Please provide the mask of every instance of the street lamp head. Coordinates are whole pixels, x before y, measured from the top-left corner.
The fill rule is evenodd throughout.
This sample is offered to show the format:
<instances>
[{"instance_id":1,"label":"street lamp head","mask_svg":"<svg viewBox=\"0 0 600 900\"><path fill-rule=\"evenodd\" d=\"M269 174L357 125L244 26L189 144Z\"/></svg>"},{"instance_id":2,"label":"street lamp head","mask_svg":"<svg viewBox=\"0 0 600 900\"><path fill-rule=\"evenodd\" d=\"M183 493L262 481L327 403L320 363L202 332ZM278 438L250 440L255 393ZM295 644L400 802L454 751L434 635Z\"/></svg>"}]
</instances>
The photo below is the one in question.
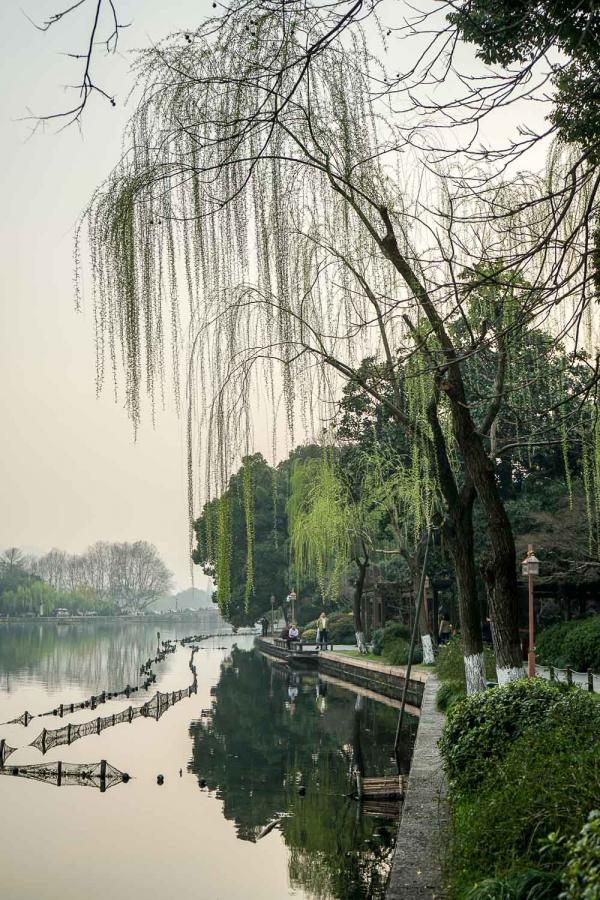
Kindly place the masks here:
<instances>
[{"instance_id":1,"label":"street lamp head","mask_svg":"<svg viewBox=\"0 0 600 900\"><path fill-rule=\"evenodd\" d=\"M522 574L525 576L535 576L539 575L540 567L539 559L531 552L522 562Z\"/></svg>"}]
</instances>

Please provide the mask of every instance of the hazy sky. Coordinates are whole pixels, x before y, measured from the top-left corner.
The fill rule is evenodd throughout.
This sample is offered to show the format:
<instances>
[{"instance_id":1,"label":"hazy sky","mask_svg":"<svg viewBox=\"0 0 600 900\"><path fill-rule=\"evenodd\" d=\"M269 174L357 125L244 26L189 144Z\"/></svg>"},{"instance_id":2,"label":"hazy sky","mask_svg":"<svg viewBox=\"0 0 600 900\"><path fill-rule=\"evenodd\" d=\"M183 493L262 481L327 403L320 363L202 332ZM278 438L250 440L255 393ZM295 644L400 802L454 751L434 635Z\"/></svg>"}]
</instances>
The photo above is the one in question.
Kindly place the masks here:
<instances>
[{"instance_id":1,"label":"hazy sky","mask_svg":"<svg viewBox=\"0 0 600 900\"><path fill-rule=\"evenodd\" d=\"M77 315L73 301L73 226L88 198L118 157L122 128L128 112L122 106L130 84L125 51L160 38L175 28L196 25L201 14L212 10L210 0L180 0L172 4L159 0L134 0L119 5L132 26L122 34L122 57L110 62L99 82L117 95L117 109L97 99L85 117L82 135L74 127L56 135L55 128L27 140L29 125L17 120L27 114L27 108L47 113L63 107L67 99L60 86L75 80L74 67L59 52L81 50L86 17L69 21L46 35L37 32L25 18L23 8L36 21L67 5L59 0L2 0L0 7L0 62L2 83L0 169L2 174L0 262L3 282L0 304L0 419L3 425L0 452L0 549L13 544L41 553L55 546L76 553L97 540L152 541L175 574L178 587L188 586L186 491L182 426L171 411L160 417L155 432L146 420L134 445L128 416L107 392L96 400L94 379L95 361L90 303Z\"/></svg>"}]
</instances>

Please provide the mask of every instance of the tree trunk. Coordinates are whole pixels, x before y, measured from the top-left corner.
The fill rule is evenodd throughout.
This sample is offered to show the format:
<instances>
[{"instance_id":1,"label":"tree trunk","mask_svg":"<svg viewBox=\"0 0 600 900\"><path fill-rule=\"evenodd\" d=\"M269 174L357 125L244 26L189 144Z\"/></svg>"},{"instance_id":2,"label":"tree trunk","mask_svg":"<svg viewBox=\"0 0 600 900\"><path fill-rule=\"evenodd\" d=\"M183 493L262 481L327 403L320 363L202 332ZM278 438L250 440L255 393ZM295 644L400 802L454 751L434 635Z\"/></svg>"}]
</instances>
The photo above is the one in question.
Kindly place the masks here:
<instances>
[{"instance_id":1,"label":"tree trunk","mask_svg":"<svg viewBox=\"0 0 600 900\"><path fill-rule=\"evenodd\" d=\"M518 625L518 594L516 552L512 528L501 498L495 476L495 466L487 456L478 438L474 436L475 440L468 442L469 451L465 459L485 515L491 547L491 556L485 574L489 592L490 613L499 684L523 677L522 661Z\"/></svg>"},{"instance_id":2,"label":"tree trunk","mask_svg":"<svg viewBox=\"0 0 600 900\"><path fill-rule=\"evenodd\" d=\"M358 557L354 558L359 570L353 597L353 616L357 647L361 654L366 654L368 651L365 639L361 605L363 591L369 559L365 550L364 560Z\"/></svg>"},{"instance_id":3,"label":"tree trunk","mask_svg":"<svg viewBox=\"0 0 600 900\"><path fill-rule=\"evenodd\" d=\"M473 693L485 689L485 679L480 609L477 592L474 549L473 506L476 494L472 481L469 477L459 492L448 456L444 437L437 414L437 403L433 402L429 407L428 416L432 430L433 443L442 493L446 504L446 513L443 528L457 583L459 616L462 639L467 693Z\"/></svg>"},{"instance_id":4,"label":"tree trunk","mask_svg":"<svg viewBox=\"0 0 600 900\"><path fill-rule=\"evenodd\" d=\"M511 525L505 510L496 478L495 465L486 452L481 434L489 434L499 410L503 392L507 356L506 352L500 353L494 388L495 394L483 423L477 428L473 419L466 392L460 361L455 347L448 333L444 320L424 285L419 279L398 245L389 211L382 206L379 211L386 230L385 236L377 240L384 254L392 263L411 291L427 318L445 358L445 364L435 377L437 388L443 391L449 400L454 435L461 452L469 476L479 498L484 513L492 551L491 563L488 573L492 627L499 683L503 683L523 676L518 627L518 612L516 554Z\"/></svg>"},{"instance_id":5,"label":"tree trunk","mask_svg":"<svg viewBox=\"0 0 600 900\"><path fill-rule=\"evenodd\" d=\"M481 616L476 583L476 574L474 552L474 537L472 515L474 494L472 490L455 511L453 516L448 516L444 523L444 533L449 554L452 560L457 584L459 615L462 638L467 694L485 690L485 672L481 626Z\"/></svg>"}]
</instances>

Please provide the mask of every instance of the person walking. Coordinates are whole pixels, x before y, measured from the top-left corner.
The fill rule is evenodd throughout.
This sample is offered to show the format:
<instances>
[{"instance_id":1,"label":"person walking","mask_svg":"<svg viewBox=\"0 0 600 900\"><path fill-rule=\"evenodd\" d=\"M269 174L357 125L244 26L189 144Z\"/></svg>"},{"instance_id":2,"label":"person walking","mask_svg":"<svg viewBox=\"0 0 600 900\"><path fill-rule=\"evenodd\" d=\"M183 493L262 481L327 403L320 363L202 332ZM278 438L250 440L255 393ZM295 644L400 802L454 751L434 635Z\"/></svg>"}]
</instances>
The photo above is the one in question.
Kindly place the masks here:
<instances>
[{"instance_id":1,"label":"person walking","mask_svg":"<svg viewBox=\"0 0 600 900\"><path fill-rule=\"evenodd\" d=\"M318 620L317 621L317 644L320 648L322 650L328 641L328 621L324 610L322 611Z\"/></svg>"},{"instance_id":2,"label":"person walking","mask_svg":"<svg viewBox=\"0 0 600 900\"><path fill-rule=\"evenodd\" d=\"M260 621L260 623L262 631L262 637L267 636L268 632L268 621L265 616L263 616Z\"/></svg>"}]
</instances>

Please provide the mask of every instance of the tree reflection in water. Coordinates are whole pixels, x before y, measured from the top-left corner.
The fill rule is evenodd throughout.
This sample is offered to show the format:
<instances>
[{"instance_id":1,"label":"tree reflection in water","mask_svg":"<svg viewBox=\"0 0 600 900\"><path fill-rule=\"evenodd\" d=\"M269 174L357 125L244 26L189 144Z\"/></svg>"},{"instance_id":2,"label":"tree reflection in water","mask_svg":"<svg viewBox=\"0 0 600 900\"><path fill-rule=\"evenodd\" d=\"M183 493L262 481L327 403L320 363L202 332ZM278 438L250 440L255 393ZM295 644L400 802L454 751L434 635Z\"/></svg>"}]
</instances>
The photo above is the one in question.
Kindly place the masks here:
<instances>
[{"instance_id":1,"label":"tree reflection in water","mask_svg":"<svg viewBox=\"0 0 600 900\"><path fill-rule=\"evenodd\" d=\"M218 630L216 611L206 610L194 617L193 621L169 622L157 618L156 622L136 622L129 619L100 620L94 619L78 622L13 622L0 624L0 684L2 691L11 692L14 678L21 679L25 676L44 683L51 691L63 690L66 685L77 685L85 692L113 691L138 682L140 663L154 656L157 645L157 630L163 631L163 637L179 638L192 633L210 634Z\"/></svg>"},{"instance_id":2,"label":"tree reflection in water","mask_svg":"<svg viewBox=\"0 0 600 900\"><path fill-rule=\"evenodd\" d=\"M222 800L225 818L235 821L238 838L255 842L264 828L275 816L284 814L278 826L289 849L290 884L303 887L312 896L354 899L383 897L397 825L394 819L364 815L359 804L348 797L354 787L354 770L357 765L368 775L392 774L396 771L392 753L398 710L356 695L340 686L320 682L315 675L298 675L270 662L254 651L241 651L236 647L223 669L215 693L212 715L192 724L193 754L191 769ZM411 721L406 744L411 744L415 723Z\"/></svg>"}]
</instances>

